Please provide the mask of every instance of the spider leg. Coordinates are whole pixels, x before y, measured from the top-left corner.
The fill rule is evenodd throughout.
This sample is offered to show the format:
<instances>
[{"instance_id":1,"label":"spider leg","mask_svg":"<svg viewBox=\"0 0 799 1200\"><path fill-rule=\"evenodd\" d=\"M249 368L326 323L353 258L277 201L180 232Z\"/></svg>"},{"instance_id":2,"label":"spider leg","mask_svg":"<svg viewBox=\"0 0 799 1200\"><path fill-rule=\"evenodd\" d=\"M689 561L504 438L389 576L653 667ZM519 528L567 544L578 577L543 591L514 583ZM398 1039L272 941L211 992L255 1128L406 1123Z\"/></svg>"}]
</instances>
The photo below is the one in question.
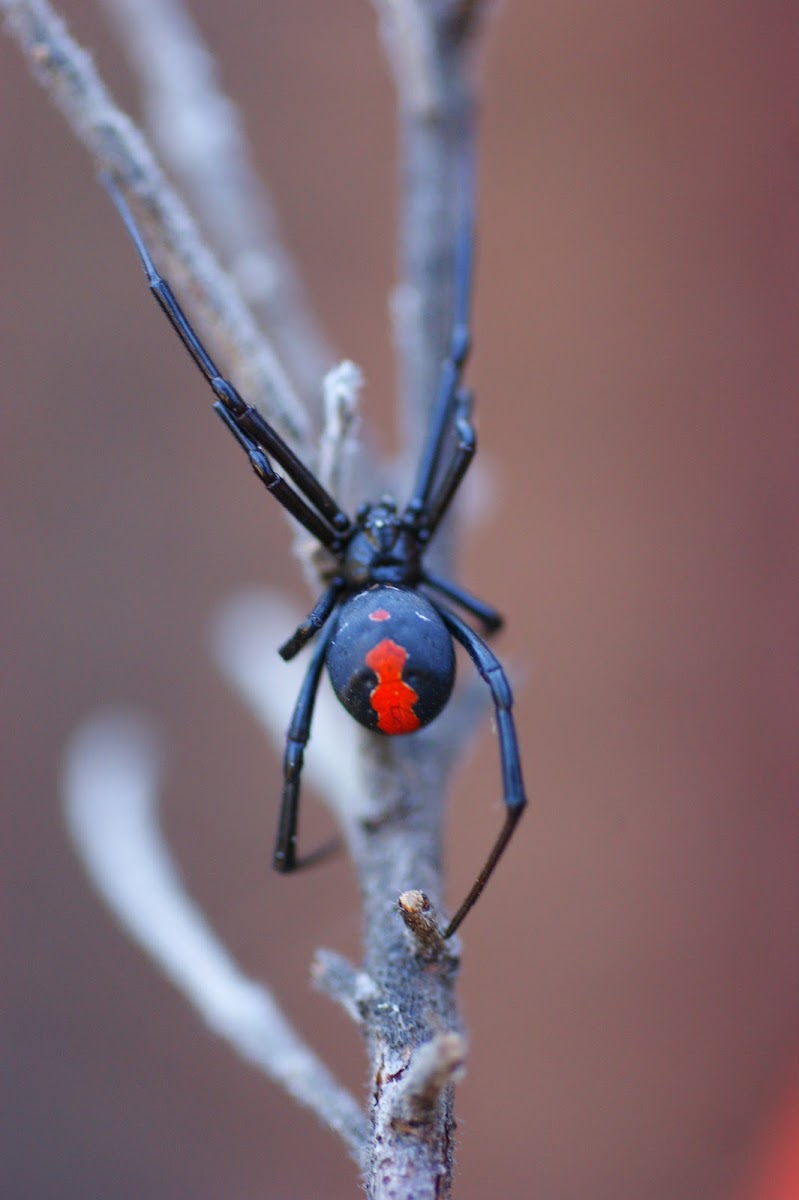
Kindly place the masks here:
<instances>
[{"instance_id":1,"label":"spider leg","mask_svg":"<svg viewBox=\"0 0 799 1200\"><path fill-rule=\"evenodd\" d=\"M280 647L278 652L285 661L292 659L323 626L334 608L344 586L343 581L339 579L335 579L322 595L315 606L291 637Z\"/></svg>"},{"instance_id":2,"label":"spider leg","mask_svg":"<svg viewBox=\"0 0 799 1200\"><path fill-rule=\"evenodd\" d=\"M332 846L327 846L302 860L298 860L296 846L299 809L300 780L305 748L308 743L315 702L328 644L337 624L332 620L316 647L298 696L287 735L283 767L284 780L273 862L274 869L282 873L288 873L317 861L328 853Z\"/></svg>"},{"instance_id":3,"label":"spider leg","mask_svg":"<svg viewBox=\"0 0 799 1200\"><path fill-rule=\"evenodd\" d=\"M419 512L418 519L419 525L429 540L445 515L458 489L475 454L477 445L476 433L471 420L472 394L460 388L456 394L453 415L454 428L458 439L449 463L434 494L429 500L425 509Z\"/></svg>"},{"instance_id":4,"label":"spider leg","mask_svg":"<svg viewBox=\"0 0 799 1200\"><path fill-rule=\"evenodd\" d=\"M481 894L509 841L527 803L522 776L518 742L511 710L513 701L511 689L503 668L494 654L471 628L447 608L436 603L436 608L453 637L462 644L473 661L478 672L488 686L494 703L499 743L503 788L503 800L506 807L505 821L484 865L471 889L444 931L444 937L448 938L455 932Z\"/></svg>"},{"instance_id":5,"label":"spider leg","mask_svg":"<svg viewBox=\"0 0 799 1200\"><path fill-rule=\"evenodd\" d=\"M103 173L101 180L112 198L141 259L151 292L190 355L218 398L215 407L221 406L232 420L225 422L234 433L234 425L274 458L323 519L327 531L323 543L329 546L350 528L349 519L315 476L257 410L245 402L232 384L222 376L185 315L168 283L158 272L128 205L124 197L108 174ZM302 520L285 500L285 490L272 488L273 493L298 519Z\"/></svg>"},{"instance_id":6,"label":"spider leg","mask_svg":"<svg viewBox=\"0 0 799 1200\"><path fill-rule=\"evenodd\" d=\"M481 601L462 588L448 580L443 579L423 569L421 580L427 587L453 601L480 621L483 625L485 634L491 634L501 629L505 621L497 610Z\"/></svg>"},{"instance_id":7,"label":"spider leg","mask_svg":"<svg viewBox=\"0 0 799 1200\"><path fill-rule=\"evenodd\" d=\"M448 354L442 365L437 395L412 495L406 509L406 516L418 517L426 512L435 481L439 462L450 426L459 406L461 380L471 343L469 320L474 237L473 228L473 201L469 198L457 239L456 251L454 302L454 322ZM469 197L474 190L471 177L464 188ZM461 471L461 477L468 463L468 458Z\"/></svg>"},{"instance_id":8,"label":"spider leg","mask_svg":"<svg viewBox=\"0 0 799 1200\"><path fill-rule=\"evenodd\" d=\"M256 441L247 434L221 400L216 400L213 405L214 410L247 454L251 467L270 493L290 512L292 516L323 544L334 550L339 544L339 537L307 502L274 470L266 453Z\"/></svg>"}]
</instances>

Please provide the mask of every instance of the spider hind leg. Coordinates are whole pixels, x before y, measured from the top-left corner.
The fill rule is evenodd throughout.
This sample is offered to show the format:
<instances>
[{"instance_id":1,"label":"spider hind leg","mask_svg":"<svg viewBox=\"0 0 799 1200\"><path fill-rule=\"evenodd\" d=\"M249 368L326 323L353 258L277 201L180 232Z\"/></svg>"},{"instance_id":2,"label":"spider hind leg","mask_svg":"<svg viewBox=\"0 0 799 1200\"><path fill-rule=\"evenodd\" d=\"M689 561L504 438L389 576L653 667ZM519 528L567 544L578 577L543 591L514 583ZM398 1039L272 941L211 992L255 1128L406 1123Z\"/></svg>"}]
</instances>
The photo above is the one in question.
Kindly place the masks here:
<instances>
[{"instance_id":1,"label":"spider hind leg","mask_svg":"<svg viewBox=\"0 0 799 1200\"><path fill-rule=\"evenodd\" d=\"M527 803L522 774L518 740L512 715L513 698L509 682L499 661L490 649L468 625L442 605L436 604L436 608L450 633L467 651L481 677L489 687L495 710L503 786L503 801L506 807L505 821L474 884L444 931L444 937L449 938L458 928L481 894L509 842Z\"/></svg>"},{"instance_id":2,"label":"spider hind leg","mask_svg":"<svg viewBox=\"0 0 799 1200\"><path fill-rule=\"evenodd\" d=\"M316 697L327 650L335 625L334 620L328 626L316 647L299 693L287 735L283 766L284 779L273 863L274 869L282 873L288 873L316 862L330 852L331 846L325 846L304 859L297 857L297 839L301 774L304 761L304 754L309 738Z\"/></svg>"}]
</instances>

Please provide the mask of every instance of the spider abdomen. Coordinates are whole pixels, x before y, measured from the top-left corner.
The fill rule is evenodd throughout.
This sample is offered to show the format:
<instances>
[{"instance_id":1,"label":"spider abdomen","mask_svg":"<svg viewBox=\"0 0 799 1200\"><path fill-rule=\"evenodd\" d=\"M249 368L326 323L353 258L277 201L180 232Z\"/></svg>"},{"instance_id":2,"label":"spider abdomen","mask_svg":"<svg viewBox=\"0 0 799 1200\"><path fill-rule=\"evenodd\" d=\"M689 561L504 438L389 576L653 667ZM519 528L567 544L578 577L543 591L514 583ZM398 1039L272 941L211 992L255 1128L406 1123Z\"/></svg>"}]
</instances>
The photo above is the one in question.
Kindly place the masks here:
<instances>
[{"instance_id":1,"label":"spider abdomen","mask_svg":"<svg viewBox=\"0 0 799 1200\"><path fill-rule=\"evenodd\" d=\"M455 677L455 656L451 637L432 604L417 591L391 586L377 586L350 597L340 608L335 631L328 646L326 660L331 682L340 701L355 719L368 728L393 736L410 733L430 723L446 704L452 691Z\"/></svg>"}]
</instances>

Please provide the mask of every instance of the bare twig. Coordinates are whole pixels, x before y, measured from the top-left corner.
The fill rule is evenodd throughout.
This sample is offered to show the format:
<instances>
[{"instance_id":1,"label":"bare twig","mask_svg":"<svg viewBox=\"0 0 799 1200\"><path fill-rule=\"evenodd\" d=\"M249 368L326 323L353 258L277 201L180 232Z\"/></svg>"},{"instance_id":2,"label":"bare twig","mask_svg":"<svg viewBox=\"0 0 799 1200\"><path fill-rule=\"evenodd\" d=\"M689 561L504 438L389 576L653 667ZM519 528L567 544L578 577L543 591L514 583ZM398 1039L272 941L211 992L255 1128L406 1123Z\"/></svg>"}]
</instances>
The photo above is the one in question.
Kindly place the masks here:
<instances>
[{"instance_id":1,"label":"bare twig","mask_svg":"<svg viewBox=\"0 0 799 1200\"><path fill-rule=\"evenodd\" d=\"M466 1052L465 1038L456 1033L441 1033L418 1049L411 1064L398 1085L392 1098L392 1124L406 1132L410 1133L430 1120L443 1093L462 1077Z\"/></svg>"},{"instance_id":2,"label":"bare twig","mask_svg":"<svg viewBox=\"0 0 799 1200\"><path fill-rule=\"evenodd\" d=\"M254 170L238 107L221 89L216 63L193 17L182 0L102 0L121 32L120 42L138 74L149 131L167 166L172 168L244 296L256 314L310 411L319 410L321 381L334 356L316 322L294 264L281 241L268 192Z\"/></svg>"},{"instance_id":3,"label":"bare twig","mask_svg":"<svg viewBox=\"0 0 799 1200\"><path fill-rule=\"evenodd\" d=\"M321 949L316 952L312 968L312 979L318 989L341 1006L356 1025L362 1028L366 1013L376 996L376 986L366 973L358 970L344 958L333 951Z\"/></svg>"},{"instance_id":4,"label":"bare twig","mask_svg":"<svg viewBox=\"0 0 799 1200\"><path fill-rule=\"evenodd\" d=\"M323 391L325 419L320 442L318 461L318 476L326 488L346 505L351 506L352 497L348 495L351 469L358 443L358 401L364 378L358 366L349 360L344 360L326 374L323 383Z\"/></svg>"},{"instance_id":5,"label":"bare twig","mask_svg":"<svg viewBox=\"0 0 799 1200\"><path fill-rule=\"evenodd\" d=\"M269 344L259 331L232 283L199 238L196 228L181 200L167 184L140 132L114 103L88 55L69 34L64 23L45 0L0 0L0 13L4 13L7 28L16 37L36 75L100 167L109 171L127 196L143 208L148 227L157 244L168 252L178 283L190 276L195 287L182 289L193 296L201 323L250 397L293 440L299 452L312 459L308 420Z\"/></svg>"},{"instance_id":6,"label":"bare twig","mask_svg":"<svg viewBox=\"0 0 799 1200\"><path fill-rule=\"evenodd\" d=\"M415 457L433 401L441 362L446 349L451 327L455 231L465 203L470 203L474 184L474 100L470 77L471 41L468 35L476 25L475 19L463 20L463 0L373 0L397 90L401 155L400 182L401 197L399 250L400 278L393 303L406 448Z\"/></svg>"},{"instance_id":7,"label":"bare twig","mask_svg":"<svg viewBox=\"0 0 799 1200\"><path fill-rule=\"evenodd\" d=\"M368 1196L381 1200L400 1196L431 1200L450 1196L453 1136L452 1089L441 1090L425 1122L412 1132L395 1122L395 1093L421 1048L443 1031L459 1033L454 987L457 970L456 946L450 942L440 955L421 953L398 917L396 896L415 889L423 891L437 908L441 901L440 825L441 821L441 760L435 740L422 734L417 736L412 747L385 747L385 757L369 756L370 792L383 798L385 814L381 824L360 829L352 850L364 900L366 954L364 968L377 985L380 999L369 1011L366 1030L375 1081L372 1110L374 1133L368 1145L364 1168Z\"/></svg>"},{"instance_id":8,"label":"bare twig","mask_svg":"<svg viewBox=\"0 0 799 1200\"><path fill-rule=\"evenodd\" d=\"M356 1100L334 1080L327 1068L300 1038L266 987L245 976L215 935L187 893L156 823L156 800L159 756L153 734L138 718L114 713L87 723L74 735L65 763L65 793L68 822L74 843L94 884L125 929L159 965L164 973L193 1005L213 1031L229 1042L239 1055L271 1077L342 1138L358 1161L367 1135L367 1122Z\"/></svg>"},{"instance_id":9,"label":"bare twig","mask_svg":"<svg viewBox=\"0 0 799 1200\"><path fill-rule=\"evenodd\" d=\"M441 77L435 44L435 32L429 9L419 0L374 0L385 48L391 62L397 86L399 102L404 113L422 121L433 120L443 107L444 82Z\"/></svg>"},{"instance_id":10,"label":"bare twig","mask_svg":"<svg viewBox=\"0 0 799 1200\"><path fill-rule=\"evenodd\" d=\"M398 901L400 915L414 938L417 952L429 958L440 958L446 949L437 915L425 894L417 889L400 894Z\"/></svg>"}]
</instances>

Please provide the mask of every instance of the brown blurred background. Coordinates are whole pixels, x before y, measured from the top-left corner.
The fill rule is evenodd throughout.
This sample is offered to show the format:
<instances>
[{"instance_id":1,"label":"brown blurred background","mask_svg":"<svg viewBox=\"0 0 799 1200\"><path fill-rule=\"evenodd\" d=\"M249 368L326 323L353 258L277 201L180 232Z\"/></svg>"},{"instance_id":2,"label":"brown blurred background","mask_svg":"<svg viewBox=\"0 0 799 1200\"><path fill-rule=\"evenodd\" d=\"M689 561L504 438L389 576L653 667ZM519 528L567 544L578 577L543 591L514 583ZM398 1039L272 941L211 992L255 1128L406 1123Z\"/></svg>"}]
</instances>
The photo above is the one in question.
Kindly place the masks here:
<instances>
[{"instance_id":1,"label":"brown blurred background","mask_svg":"<svg viewBox=\"0 0 799 1200\"><path fill-rule=\"evenodd\" d=\"M509 616L500 650L513 666L526 768L534 803L498 876L466 926L462 997L472 1043L468 1077L458 1092L457 1196L576 1200L766 1200L752 1180L796 1062L799 1003L799 819L797 807L798 443L799 8L785 0L535 4L514 0L495 14L484 65L475 383L483 461L494 488L491 512L465 539L461 578ZM210 412L208 392L151 302L124 232L79 148L6 39L0 40L0 250L5 297L0 332L4 400L2 502L6 983L4 1195L20 1200L357 1196L353 1169L331 1137L212 1038L99 905L68 846L60 814L58 776L65 739L82 717L107 701L127 701L154 714L171 748L163 818L190 887L247 970L268 980L345 1080L360 1090L366 1071L356 1034L306 982L309 958L320 943L357 956L358 906L344 861L288 882L269 870L279 759L216 673L207 651L209 619L241 584L281 581L306 602L285 524L261 494ZM239 104L314 298L337 346L366 369L365 414L389 447L393 372L385 300L393 275L393 102L368 3L192 3ZM463 893L499 822L496 748L487 723L474 759L456 782L447 846L453 900ZM120 98L136 108L136 89L95 7L71 4L66 12ZM351 889L351 914L330 916L333 888Z\"/></svg>"}]
</instances>

